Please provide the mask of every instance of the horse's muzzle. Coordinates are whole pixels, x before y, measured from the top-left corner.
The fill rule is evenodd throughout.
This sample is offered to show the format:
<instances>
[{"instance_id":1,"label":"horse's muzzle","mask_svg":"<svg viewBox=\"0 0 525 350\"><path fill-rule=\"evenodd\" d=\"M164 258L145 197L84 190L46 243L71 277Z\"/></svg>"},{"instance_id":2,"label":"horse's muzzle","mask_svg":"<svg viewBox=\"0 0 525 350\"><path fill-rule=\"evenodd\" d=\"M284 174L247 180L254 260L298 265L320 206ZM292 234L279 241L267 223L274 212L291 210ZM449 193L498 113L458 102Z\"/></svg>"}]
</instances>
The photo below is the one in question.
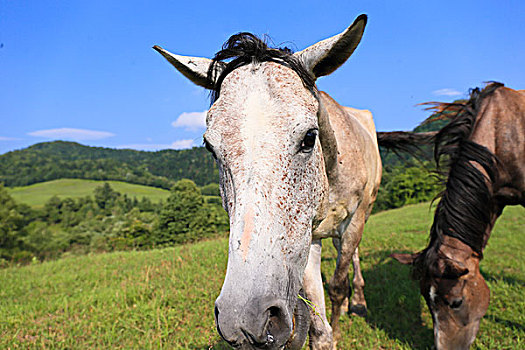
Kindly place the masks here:
<instances>
[{"instance_id":1,"label":"horse's muzzle","mask_svg":"<svg viewBox=\"0 0 525 350\"><path fill-rule=\"evenodd\" d=\"M222 338L234 347L252 348L259 349L275 349L282 348L289 339L293 329L292 318L286 307L285 303L279 300L272 299L260 300L254 300L245 304L240 310L238 305L232 306L226 303L219 297L215 304L215 318L217 329Z\"/></svg>"}]
</instances>

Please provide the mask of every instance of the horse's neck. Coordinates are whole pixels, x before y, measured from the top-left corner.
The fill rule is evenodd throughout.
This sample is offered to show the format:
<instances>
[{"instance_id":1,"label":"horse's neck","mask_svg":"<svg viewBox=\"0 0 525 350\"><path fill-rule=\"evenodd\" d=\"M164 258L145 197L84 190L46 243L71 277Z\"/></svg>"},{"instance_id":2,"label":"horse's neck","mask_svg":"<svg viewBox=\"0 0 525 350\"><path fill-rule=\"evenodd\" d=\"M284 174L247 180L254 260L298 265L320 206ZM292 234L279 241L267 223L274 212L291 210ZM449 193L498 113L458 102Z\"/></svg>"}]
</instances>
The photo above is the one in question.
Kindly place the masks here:
<instances>
[{"instance_id":1,"label":"horse's neck","mask_svg":"<svg viewBox=\"0 0 525 350\"><path fill-rule=\"evenodd\" d=\"M483 251L487 244L490 237L496 221L501 214L503 208L496 207L496 204L491 214L490 221L490 222L487 226L484 235L483 240L482 251Z\"/></svg>"},{"instance_id":2,"label":"horse's neck","mask_svg":"<svg viewBox=\"0 0 525 350\"><path fill-rule=\"evenodd\" d=\"M524 90L514 90L507 88L499 88L491 97L486 99L477 118L475 129L472 133L472 141L485 147L497 157L498 180L492 191L501 205L525 205L525 161L525 117L525 95Z\"/></svg>"},{"instance_id":3,"label":"horse's neck","mask_svg":"<svg viewBox=\"0 0 525 350\"><path fill-rule=\"evenodd\" d=\"M325 106L325 100L322 94L320 94L319 103L318 119L319 129L319 136L323 153L326 172L329 182L336 176L337 170L338 144L330 121L329 113Z\"/></svg>"}]
</instances>

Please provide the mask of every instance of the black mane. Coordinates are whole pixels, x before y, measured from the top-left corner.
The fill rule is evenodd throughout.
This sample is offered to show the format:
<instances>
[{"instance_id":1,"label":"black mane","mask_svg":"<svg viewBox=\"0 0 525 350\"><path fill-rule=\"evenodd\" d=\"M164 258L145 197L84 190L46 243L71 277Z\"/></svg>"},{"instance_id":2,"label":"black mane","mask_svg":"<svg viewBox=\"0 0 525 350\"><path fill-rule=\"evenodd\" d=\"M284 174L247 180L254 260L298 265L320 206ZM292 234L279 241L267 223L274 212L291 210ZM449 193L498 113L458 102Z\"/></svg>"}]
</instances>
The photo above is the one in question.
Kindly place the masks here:
<instances>
[{"instance_id":1,"label":"black mane","mask_svg":"<svg viewBox=\"0 0 525 350\"><path fill-rule=\"evenodd\" d=\"M444 234L458 239L469 246L482 258L483 245L486 228L490 225L493 206L492 188L487 184L493 184L497 179L498 174L496 168L499 160L487 148L469 140L474 129L476 119L480 117L481 110L484 101L504 84L492 83L482 90L478 88L471 90L469 100L464 103L435 104L437 109L442 113L449 112L456 112L451 121L436 134L435 139L434 157L438 168L444 159L449 170L447 175L445 191L438 195L441 199L436 209L433 224L431 228L429 245L415 261L415 277L420 278L423 271L436 268L436 261L438 257L438 250L443 241ZM488 175L486 176L471 163L478 163Z\"/></svg>"},{"instance_id":2,"label":"black mane","mask_svg":"<svg viewBox=\"0 0 525 350\"><path fill-rule=\"evenodd\" d=\"M208 80L213 82L211 90L211 104L219 97L221 85L225 77L235 69L247 64L254 63L272 61L287 66L298 74L306 88L315 93L315 79L304 67L298 58L294 56L292 50L286 47L282 48L270 48L267 43L251 33L243 32L231 36L223 45L221 50L216 53L208 70ZM216 75L218 65L224 66L224 68L219 76ZM228 63L223 61L231 59Z\"/></svg>"}]
</instances>

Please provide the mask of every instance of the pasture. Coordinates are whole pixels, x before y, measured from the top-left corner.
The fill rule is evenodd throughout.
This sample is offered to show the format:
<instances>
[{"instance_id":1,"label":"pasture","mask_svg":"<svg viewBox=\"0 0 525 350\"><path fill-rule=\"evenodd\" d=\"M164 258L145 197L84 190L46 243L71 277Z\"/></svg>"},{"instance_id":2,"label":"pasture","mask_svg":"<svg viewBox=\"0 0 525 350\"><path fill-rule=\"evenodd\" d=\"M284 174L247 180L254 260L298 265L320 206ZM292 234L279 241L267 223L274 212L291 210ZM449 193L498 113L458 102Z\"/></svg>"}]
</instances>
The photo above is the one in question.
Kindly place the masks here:
<instances>
[{"instance_id":1,"label":"pasture","mask_svg":"<svg viewBox=\"0 0 525 350\"><path fill-rule=\"evenodd\" d=\"M10 195L19 203L23 203L35 208L41 208L51 197L55 195L62 199L67 197L76 198L88 196L92 196L93 192L95 188L101 186L106 182L116 191L126 195L131 198L135 197L140 200L143 197L148 197L151 201L156 202L166 199L169 195L169 190L117 181L103 181L76 179L59 179L21 187L7 188Z\"/></svg>"},{"instance_id":2,"label":"pasture","mask_svg":"<svg viewBox=\"0 0 525 350\"><path fill-rule=\"evenodd\" d=\"M222 238L167 249L138 252L123 252L73 257L21 267L0 270L0 348L11 349L21 348L142 349L228 349L227 344L221 341L215 330L213 318L213 303L221 288L227 261L227 240ZM433 213L427 203L374 214L367 224L360 247L363 274L367 284L364 290L370 310L366 319L343 316L341 322L343 339L339 342L339 349L427 349L433 346L432 325L429 312L415 282L410 279L408 268L388 258L392 252L409 252L422 249L426 244ZM525 348L525 271L524 252L525 210L520 207L507 207L497 223L481 264L481 270L491 289L491 303L474 344L473 349L512 349ZM325 240L322 267L324 281L331 276L335 265L336 254L329 241Z\"/></svg>"}]
</instances>

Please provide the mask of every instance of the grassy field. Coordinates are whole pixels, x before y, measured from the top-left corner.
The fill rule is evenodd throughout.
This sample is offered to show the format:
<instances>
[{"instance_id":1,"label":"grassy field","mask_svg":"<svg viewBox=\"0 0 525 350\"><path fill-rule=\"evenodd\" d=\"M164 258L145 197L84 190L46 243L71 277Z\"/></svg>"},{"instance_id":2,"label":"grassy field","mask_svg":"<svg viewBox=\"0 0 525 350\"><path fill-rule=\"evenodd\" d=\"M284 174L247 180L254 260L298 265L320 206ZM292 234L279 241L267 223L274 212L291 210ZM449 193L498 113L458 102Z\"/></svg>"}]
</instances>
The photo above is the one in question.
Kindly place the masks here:
<instances>
[{"instance_id":1,"label":"grassy field","mask_svg":"<svg viewBox=\"0 0 525 350\"><path fill-rule=\"evenodd\" d=\"M35 208L41 207L54 195L63 198L68 197L75 198L93 195L93 190L97 187L102 185L106 182L110 184L113 189L131 198L136 197L139 199L145 196L154 202L157 202L162 199L166 199L169 195L169 191L162 189L116 181L101 181L76 179L60 179L21 187L7 188L8 192L17 202L27 204Z\"/></svg>"},{"instance_id":2,"label":"grassy field","mask_svg":"<svg viewBox=\"0 0 525 350\"><path fill-rule=\"evenodd\" d=\"M0 270L0 349L32 348L51 349L228 349L216 333L213 318L213 303L220 290L227 260L227 240L223 238L173 248L143 252L124 252L74 257L22 267ZM430 315L414 281L409 279L409 269L388 257L390 253L414 251L425 246L432 216L426 203L376 214L369 220L360 249L364 277L367 284L365 291L370 311L366 319L343 316L342 321L342 338L339 349L427 349L434 345ZM483 273L491 289L491 302L473 349L525 349L525 273L524 250L525 212L524 208L508 207L497 224L481 265ZM336 252L326 240L322 269L326 281L335 267Z\"/></svg>"}]
</instances>

